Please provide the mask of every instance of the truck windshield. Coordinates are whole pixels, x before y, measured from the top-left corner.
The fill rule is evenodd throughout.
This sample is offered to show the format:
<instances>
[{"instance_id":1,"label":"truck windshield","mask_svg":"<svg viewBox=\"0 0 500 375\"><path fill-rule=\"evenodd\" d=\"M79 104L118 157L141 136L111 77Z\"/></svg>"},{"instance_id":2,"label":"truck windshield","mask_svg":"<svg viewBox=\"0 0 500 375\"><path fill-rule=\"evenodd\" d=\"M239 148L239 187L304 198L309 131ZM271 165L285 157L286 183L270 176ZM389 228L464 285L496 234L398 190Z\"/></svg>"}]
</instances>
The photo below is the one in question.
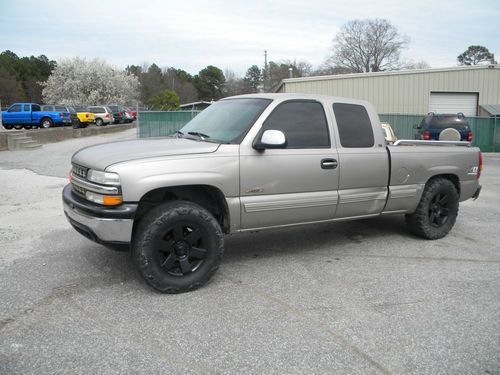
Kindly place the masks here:
<instances>
[{"instance_id":1,"label":"truck windshield","mask_svg":"<svg viewBox=\"0 0 500 375\"><path fill-rule=\"evenodd\" d=\"M185 134L201 134L206 141L239 144L255 121L269 104L272 100L257 98L241 98L224 100L214 103L195 117L182 128L180 129L180 133Z\"/></svg>"}]
</instances>

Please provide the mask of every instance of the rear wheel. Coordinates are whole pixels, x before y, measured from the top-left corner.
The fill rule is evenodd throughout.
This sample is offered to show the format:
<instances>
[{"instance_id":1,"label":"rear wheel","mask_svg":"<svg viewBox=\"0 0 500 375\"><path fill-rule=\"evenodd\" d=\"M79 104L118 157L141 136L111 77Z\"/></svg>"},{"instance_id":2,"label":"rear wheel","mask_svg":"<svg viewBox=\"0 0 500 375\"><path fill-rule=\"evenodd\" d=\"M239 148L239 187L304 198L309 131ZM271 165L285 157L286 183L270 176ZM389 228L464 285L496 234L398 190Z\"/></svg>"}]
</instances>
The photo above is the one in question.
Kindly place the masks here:
<instances>
[{"instance_id":1,"label":"rear wheel","mask_svg":"<svg viewBox=\"0 0 500 375\"><path fill-rule=\"evenodd\" d=\"M97 126L102 126L103 124L103 120L99 118L95 120L96 127Z\"/></svg>"},{"instance_id":2,"label":"rear wheel","mask_svg":"<svg viewBox=\"0 0 500 375\"><path fill-rule=\"evenodd\" d=\"M165 203L149 211L139 223L132 246L132 253L134 264L145 281L154 288L165 293L179 293L196 289L205 284L218 269L223 253L223 237L221 229L217 221L208 211L196 204L184 201L174 201Z\"/></svg>"},{"instance_id":3,"label":"rear wheel","mask_svg":"<svg viewBox=\"0 0 500 375\"><path fill-rule=\"evenodd\" d=\"M439 177L428 182L424 190L422 197L416 210L413 214L406 215L406 221L411 231L418 236L428 239L438 239L447 235L454 225L458 214L459 204L459 194L454 184L448 179Z\"/></svg>"},{"instance_id":4,"label":"rear wheel","mask_svg":"<svg viewBox=\"0 0 500 375\"><path fill-rule=\"evenodd\" d=\"M53 121L49 118L45 118L41 120L40 126L41 128L45 128L45 129L49 128L53 126Z\"/></svg>"}]
</instances>

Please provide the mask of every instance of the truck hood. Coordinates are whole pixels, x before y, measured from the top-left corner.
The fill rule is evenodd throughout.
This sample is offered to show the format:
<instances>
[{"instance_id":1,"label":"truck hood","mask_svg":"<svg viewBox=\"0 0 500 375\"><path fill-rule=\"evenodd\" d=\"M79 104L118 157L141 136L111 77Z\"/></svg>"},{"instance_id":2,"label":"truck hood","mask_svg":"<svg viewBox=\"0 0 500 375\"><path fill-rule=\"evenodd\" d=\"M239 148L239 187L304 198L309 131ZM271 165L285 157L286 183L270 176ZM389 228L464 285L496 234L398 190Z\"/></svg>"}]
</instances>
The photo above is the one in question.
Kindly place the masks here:
<instances>
[{"instance_id":1,"label":"truck hood","mask_svg":"<svg viewBox=\"0 0 500 375\"><path fill-rule=\"evenodd\" d=\"M220 144L179 138L150 138L145 139L115 142L87 147L80 150L75 153L72 158L72 162L87 167L102 170L113 164L133 160L155 157L209 153L215 152Z\"/></svg>"}]
</instances>

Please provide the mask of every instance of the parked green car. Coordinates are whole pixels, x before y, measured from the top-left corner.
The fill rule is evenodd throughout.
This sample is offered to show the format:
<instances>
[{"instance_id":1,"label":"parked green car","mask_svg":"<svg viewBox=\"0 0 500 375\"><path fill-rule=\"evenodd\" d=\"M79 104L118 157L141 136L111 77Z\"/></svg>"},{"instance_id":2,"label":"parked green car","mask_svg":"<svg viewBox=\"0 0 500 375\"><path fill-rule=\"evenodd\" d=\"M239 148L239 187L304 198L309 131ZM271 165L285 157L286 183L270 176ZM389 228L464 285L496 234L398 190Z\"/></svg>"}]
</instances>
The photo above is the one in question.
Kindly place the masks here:
<instances>
[{"instance_id":1,"label":"parked green car","mask_svg":"<svg viewBox=\"0 0 500 375\"><path fill-rule=\"evenodd\" d=\"M125 111L124 107L117 105L109 105L108 108L110 108L113 113L114 121L114 123L124 123L126 119Z\"/></svg>"}]
</instances>

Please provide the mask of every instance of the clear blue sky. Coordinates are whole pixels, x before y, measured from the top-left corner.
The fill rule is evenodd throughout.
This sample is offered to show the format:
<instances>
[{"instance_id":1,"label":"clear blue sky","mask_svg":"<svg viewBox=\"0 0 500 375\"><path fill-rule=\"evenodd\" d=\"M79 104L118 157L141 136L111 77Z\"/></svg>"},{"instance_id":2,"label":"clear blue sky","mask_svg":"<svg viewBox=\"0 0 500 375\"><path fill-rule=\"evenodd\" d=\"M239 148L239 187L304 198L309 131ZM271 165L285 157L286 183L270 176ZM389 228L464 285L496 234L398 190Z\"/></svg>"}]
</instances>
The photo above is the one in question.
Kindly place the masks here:
<instances>
[{"instance_id":1,"label":"clear blue sky","mask_svg":"<svg viewBox=\"0 0 500 375\"><path fill-rule=\"evenodd\" d=\"M409 48L404 51L404 59L424 60L433 67L456 66L456 56L472 44L484 45L500 59L500 0L457 0L453 1L431 0L408 1L402 0L330 0L216 1L160 1L96 0L64 1L2 0L0 6L0 51L8 49L21 56L44 54L53 59L77 56L92 58L100 57L117 66L124 67L130 64L156 63L161 66L173 66L195 73L209 64L231 69L241 76L251 64L263 65L263 51L267 48L270 60L295 59L305 60L316 66L320 65L328 55L332 40L342 24L352 19L385 18L410 38Z\"/></svg>"}]
</instances>

